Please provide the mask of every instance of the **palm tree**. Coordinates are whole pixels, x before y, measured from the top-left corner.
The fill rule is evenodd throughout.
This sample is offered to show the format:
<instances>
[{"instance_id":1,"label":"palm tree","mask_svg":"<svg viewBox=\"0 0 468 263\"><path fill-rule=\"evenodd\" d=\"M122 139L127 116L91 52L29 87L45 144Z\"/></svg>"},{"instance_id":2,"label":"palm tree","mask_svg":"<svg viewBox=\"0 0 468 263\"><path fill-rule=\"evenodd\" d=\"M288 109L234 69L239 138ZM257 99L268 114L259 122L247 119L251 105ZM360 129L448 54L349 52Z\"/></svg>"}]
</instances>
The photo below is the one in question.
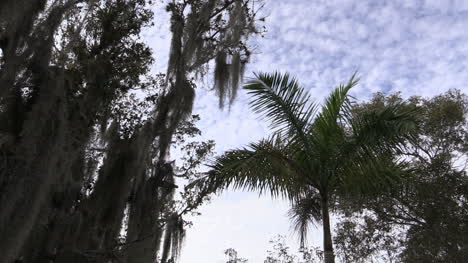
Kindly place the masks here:
<instances>
[{"instance_id":1,"label":"palm tree","mask_svg":"<svg viewBox=\"0 0 468 263\"><path fill-rule=\"evenodd\" d=\"M290 200L292 204L290 212L295 228L299 233L303 245L310 223L323 222L323 246L326 263L334 262L334 256L330 225L329 212L336 201L336 197L353 193L362 194L386 185L395 178L395 172L399 162L390 157L403 145L404 140L415 127L414 112L401 104L397 104L373 111L357 112L352 105L352 98L347 92L359 82L354 75L346 85L340 85L330 94L321 108L311 102L310 96L295 79L286 74L275 73L269 74L259 73L243 87L252 97L250 107L269 121L275 132L271 137L264 139L245 148L228 151L213 162L208 178L215 187L222 189L230 186L263 192L268 191L274 197L281 196Z\"/></svg>"}]
</instances>

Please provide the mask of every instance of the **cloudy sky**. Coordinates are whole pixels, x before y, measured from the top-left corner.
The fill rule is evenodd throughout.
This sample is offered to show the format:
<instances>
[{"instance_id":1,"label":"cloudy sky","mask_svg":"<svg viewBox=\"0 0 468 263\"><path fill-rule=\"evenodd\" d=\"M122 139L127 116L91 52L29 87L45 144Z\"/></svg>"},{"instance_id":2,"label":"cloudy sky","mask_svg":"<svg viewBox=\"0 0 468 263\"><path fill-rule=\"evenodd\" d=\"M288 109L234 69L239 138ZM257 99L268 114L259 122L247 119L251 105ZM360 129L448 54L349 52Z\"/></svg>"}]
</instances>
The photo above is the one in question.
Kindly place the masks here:
<instances>
[{"instance_id":1,"label":"cloudy sky","mask_svg":"<svg viewBox=\"0 0 468 263\"><path fill-rule=\"evenodd\" d=\"M347 80L356 70L361 78L360 84L352 92L357 98L367 99L375 92L401 92L405 97L413 95L431 96L455 87L468 93L468 70L468 0L393 0L389 1L363 0L266 0L265 8L267 35L262 39L255 40L256 51L246 73L247 77L254 71L288 71L295 75L318 102L338 84ZM227 248L234 248L252 263L261 263L271 245L267 242L277 234L286 235L291 246L296 246L296 236L292 235L286 212L289 203L279 200L271 200L268 196L260 197L255 193L230 191L216 197L201 209L202 216L193 219L194 226L189 230L181 259L182 263L204 262L211 263L222 263L226 261L223 252ZM198 89L194 112L201 115L200 127L206 139L214 139L217 144L216 150L219 154L228 149L238 147L261 138L269 133L268 126L250 111L247 106L248 97L242 92L230 111L220 111L214 94L206 89ZM166 60L164 56L168 43L167 24L147 31L146 36L159 59L158 66L163 65ZM310 244L321 246L321 234L318 229L310 235ZM163 21L169 18L164 12L157 12L157 19Z\"/></svg>"}]
</instances>

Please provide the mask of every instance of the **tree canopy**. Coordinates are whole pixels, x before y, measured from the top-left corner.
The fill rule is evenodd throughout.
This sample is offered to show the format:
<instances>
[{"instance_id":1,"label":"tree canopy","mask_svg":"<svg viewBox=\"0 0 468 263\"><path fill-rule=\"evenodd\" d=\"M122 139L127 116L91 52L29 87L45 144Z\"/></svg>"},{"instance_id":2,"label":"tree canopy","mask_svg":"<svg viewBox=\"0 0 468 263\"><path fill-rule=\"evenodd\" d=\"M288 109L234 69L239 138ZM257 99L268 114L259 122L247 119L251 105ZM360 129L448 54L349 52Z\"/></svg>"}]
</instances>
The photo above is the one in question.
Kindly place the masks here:
<instances>
[{"instance_id":1,"label":"tree canopy","mask_svg":"<svg viewBox=\"0 0 468 263\"><path fill-rule=\"evenodd\" d=\"M183 214L193 211L204 199L209 192L198 184L184 192L185 205L175 208L176 177L194 179L195 169L210 151L212 143L187 146L188 156L184 174L177 174L168 153L175 140L195 133L191 115L196 85L196 77L208 73L207 67L211 61L215 62L215 85L221 104L232 102L250 54L248 37L257 34L255 0L171 0L164 4L170 15L170 33L172 38L167 71L153 75L150 70L155 59L150 48L141 38L141 31L153 24L152 0L7 0L0 3L0 234L0 262L139 262L167 262L176 258L184 232Z\"/></svg>"},{"instance_id":2,"label":"tree canopy","mask_svg":"<svg viewBox=\"0 0 468 263\"><path fill-rule=\"evenodd\" d=\"M468 217L468 203L466 198L468 194L468 178L466 174L468 126L467 121L468 99L461 91L452 90L432 98L412 97L408 106L415 106L419 108L419 122L417 135L407 142L407 146L401 153L408 161L410 174L387 191L381 192L372 198L356 199L340 202L345 216L338 226L336 240L343 262L369 262L374 259L384 258L388 261L407 262L463 262L467 255ZM361 110L366 111L402 102L400 94L389 95L377 94L371 101L360 105Z\"/></svg>"}]
</instances>

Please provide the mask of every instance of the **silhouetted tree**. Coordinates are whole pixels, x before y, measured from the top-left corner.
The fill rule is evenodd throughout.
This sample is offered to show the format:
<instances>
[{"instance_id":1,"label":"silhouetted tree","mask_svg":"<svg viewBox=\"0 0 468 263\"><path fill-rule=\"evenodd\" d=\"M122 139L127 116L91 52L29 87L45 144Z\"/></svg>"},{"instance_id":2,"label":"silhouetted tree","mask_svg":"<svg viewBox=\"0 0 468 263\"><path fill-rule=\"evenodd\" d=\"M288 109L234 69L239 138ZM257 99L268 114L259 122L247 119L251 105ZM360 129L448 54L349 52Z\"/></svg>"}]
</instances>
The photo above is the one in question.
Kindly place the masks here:
<instances>
[{"instance_id":1,"label":"silhouetted tree","mask_svg":"<svg viewBox=\"0 0 468 263\"><path fill-rule=\"evenodd\" d=\"M264 262L265 263L317 263L323 261L323 253L320 249L315 247L309 248L304 246L299 249L298 254L291 253L289 248L286 243L284 236L279 235L269 242L273 245L273 249L267 251L268 255Z\"/></svg>"},{"instance_id":2,"label":"silhouetted tree","mask_svg":"<svg viewBox=\"0 0 468 263\"><path fill-rule=\"evenodd\" d=\"M238 253L235 249L229 248L230 249L226 249L224 252L225 255L228 256L228 261L225 263L244 263L248 262L248 260L240 257L239 258Z\"/></svg>"},{"instance_id":3,"label":"silhouetted tree","mask_svg":"<svg viewBox=\"0 0 468 263\"><path fill-rule=\"evenodd\" d=\"M183 234L183 213L174 210L175 172L167 155L178 129L191 116L196 77L205 74L209 61L215 61L215 80L221 104L234 98L241 79L243 66L248 60L250 52L247 46L247 37L257 31L254 25L255 12L252 8L253 0L172 0L167 2L167 10L171 16L171 49L166 73L152 76L150 70L153 60L151 50L140 38L141 31L153 22L153 14L147 0L7 0L0 3L0 234L0 262L106 262L113 261L140 262L154 262L158 254L166 261L175 259ZM188 199L186 213L196 208L209 191L196 184L185 194Z\"/></svg>"},{"instance_id":4,"label":"silhouetted tree","mask_svg":"<svg viewBox=\"0 0 468 263\"><path fill-rule=\"evenodd\" d=\"M314 263L323 261L323 251L316 247L301 247L297 253L290 252L290 247L286 244L284 236L279 235L269 241L273 247L267 251L267 256L263 262L266 263ZM234 248L230 248L224 251L227 256L228 254L229 260L225 263L239 263L248 262L248 260L238 256L238 252Z\"/></svg>"}]
</instances>

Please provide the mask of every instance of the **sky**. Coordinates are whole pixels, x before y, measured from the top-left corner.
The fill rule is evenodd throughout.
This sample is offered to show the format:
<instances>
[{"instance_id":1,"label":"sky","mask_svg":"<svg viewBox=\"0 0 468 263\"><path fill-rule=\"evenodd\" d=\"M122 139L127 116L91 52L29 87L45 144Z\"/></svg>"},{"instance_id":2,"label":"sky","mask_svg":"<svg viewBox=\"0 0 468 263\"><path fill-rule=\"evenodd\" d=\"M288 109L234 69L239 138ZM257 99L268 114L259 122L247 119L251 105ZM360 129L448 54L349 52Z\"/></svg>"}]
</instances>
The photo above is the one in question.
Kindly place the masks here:
<instances>
[{"instance_id":1,"label":"sky","mask_svg":"<svg viewBox=\"0 0 468 263\"><path fill-rule=\"evenodd\" d=\"M352 90L352 95L361 100L369 99L375 92L395 93L400 91L404 97L416 95L431 96L456 88L468 93L468 0L393 0L389 1L371 0L265 0L265 7L261 14L266 16L265 25L268 31L264 38L252 39L251 44L256 49L246 72L246 77L251 77L253 71L271 72L277 70L292 73L319 103L338 84L346 82L355 71L360 78L359 85ZM210 263L226 263L223 251L228 248L234 248L252 263L262 263L270 246L268 241L278 234L286 235L289 246L297 248L297 237L293 233L287 216L288 202L253 193L238 191L225 191L200 209L202 215L192 219L194 225L188 231L180 262L185 263L201 262ZM237 148L266 136L271 132L268 128L268 124L250 111L247 104L249 98L241 91L231 110L218 110L218 100L208 86L197 89L194 113L200 115L199 127L203 132L203 138L216 140L216 152L220 154L229 149ZM156 68L164 68L169 42L168 26L169 16L160 10L156 14L156 26L146 31L144 35L157 58ZM318 228L309 235L309 245L321 246L321 232Z\"/></svg>"}]
</instances>

